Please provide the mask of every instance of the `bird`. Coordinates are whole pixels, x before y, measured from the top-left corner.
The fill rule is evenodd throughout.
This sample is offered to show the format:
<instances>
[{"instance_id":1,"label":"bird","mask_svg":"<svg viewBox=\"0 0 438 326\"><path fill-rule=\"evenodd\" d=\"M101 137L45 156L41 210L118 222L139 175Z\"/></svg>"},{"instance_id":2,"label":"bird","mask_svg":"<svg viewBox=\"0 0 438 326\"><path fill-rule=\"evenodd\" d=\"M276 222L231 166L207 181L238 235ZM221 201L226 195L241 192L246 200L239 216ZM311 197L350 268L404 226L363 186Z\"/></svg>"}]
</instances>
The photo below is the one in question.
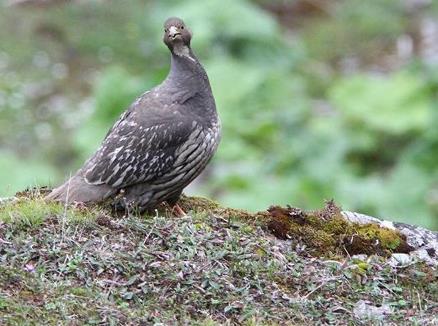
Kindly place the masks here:
<instances>
[{"instance_id":1,"label":"bird","mask_svg":"<svg viewBox=\"0 0 438 326\"><path fill-rule=\"evenodd\" d=\"M155 208L164 202L184 214L177 203L184 188L188 185L202 172L217 150L221 137L221 125L209 80L205 70L191 48L192 33L181 18L172 17L165 20L163 41L170 51L170 68L167 76L162 83L139 96L122 114L109 130L100 146L81 168L64 183L50 192L44 199L68 204L75 203L97 203L109 199L117 199L124 208L135 208L142 212Z\"/></svg>"}]
</instances>

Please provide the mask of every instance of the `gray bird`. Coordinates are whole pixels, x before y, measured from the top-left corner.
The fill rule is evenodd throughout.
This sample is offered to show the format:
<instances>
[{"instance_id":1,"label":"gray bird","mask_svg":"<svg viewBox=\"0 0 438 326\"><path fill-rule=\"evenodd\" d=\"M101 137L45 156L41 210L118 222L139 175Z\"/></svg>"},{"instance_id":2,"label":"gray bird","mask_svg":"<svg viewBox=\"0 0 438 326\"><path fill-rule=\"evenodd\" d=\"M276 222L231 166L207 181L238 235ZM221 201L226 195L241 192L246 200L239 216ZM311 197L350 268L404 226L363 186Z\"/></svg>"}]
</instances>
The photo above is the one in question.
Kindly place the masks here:
<instances>
[{"instance_id":1,"label":"gray bird","mask_svg":"<svg viewBox=\"0 0 438 326\"><path fill-rule=\"evenodd\" d=\"M85 203L96 202L115 197L121 198L124 206L135 207L142 211L153 208L162 202L166 202L180 210L176 204L184 188L200 174L215 153L220 140L220 122L217 114L215 102L206 72L191 49L190 44L192 34L180 18L168 18L165 23L163 40L171 52L171 66L167 78L159 85L141 95L121 116L109 131L99 148L71 178L50 193L45 199L70 203L77 202Z\"/></svg>"}]
</instances>

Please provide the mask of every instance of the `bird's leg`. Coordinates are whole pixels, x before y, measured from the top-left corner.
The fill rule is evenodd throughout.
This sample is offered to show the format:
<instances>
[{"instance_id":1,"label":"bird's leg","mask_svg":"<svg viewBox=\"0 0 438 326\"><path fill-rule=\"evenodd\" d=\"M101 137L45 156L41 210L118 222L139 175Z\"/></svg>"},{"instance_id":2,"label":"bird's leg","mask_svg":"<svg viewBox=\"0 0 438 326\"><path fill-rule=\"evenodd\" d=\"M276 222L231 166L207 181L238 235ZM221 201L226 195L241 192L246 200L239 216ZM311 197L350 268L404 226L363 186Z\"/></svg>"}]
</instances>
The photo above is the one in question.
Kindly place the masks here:
<instances>
[{"instance_id":1,"label":"bird's leg","mask_svg":"<svg viewBox=\"0 0 438 326\"><path fill-rule=\"evenodd\" d=\"M180 190L172 195L172 196L166 199L166 203L171 207L171 212L177 216L178 217L183 217L187 215L184 211L178 204L178 200L180 199L182 190Z\"/></svg>"},{"instance_id":2,"label":"bird's leg","mask_svg":"<svg viewBox=\"0 0 438 326\"><path fill-rule=\"evenodd\" d=\"M181 207L176 203L172 208L172 213L173 213L178 217L183 217L187 215Z\"/></svg>"}]
</instances>

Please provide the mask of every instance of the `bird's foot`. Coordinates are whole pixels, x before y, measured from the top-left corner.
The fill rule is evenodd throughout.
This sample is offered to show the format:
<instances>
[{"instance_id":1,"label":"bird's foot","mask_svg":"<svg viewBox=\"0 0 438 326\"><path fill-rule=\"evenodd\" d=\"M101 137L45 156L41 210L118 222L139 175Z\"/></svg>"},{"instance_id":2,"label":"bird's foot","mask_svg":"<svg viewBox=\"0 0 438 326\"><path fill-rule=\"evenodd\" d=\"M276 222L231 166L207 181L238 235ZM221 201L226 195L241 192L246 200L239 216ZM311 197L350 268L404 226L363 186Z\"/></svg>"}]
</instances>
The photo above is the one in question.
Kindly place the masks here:
<instances>
[{"instance_id":1,"label":"bird's foot","mask_svg":"<svg viewBox=\"0 0 438 326\"><path fill-rule=\"evenodd\" d=\"M172 208L172 213L174 214L178 217L183 217L187 215L181 207L177 204L175 204Z\"/></svg>"}]
</instances>

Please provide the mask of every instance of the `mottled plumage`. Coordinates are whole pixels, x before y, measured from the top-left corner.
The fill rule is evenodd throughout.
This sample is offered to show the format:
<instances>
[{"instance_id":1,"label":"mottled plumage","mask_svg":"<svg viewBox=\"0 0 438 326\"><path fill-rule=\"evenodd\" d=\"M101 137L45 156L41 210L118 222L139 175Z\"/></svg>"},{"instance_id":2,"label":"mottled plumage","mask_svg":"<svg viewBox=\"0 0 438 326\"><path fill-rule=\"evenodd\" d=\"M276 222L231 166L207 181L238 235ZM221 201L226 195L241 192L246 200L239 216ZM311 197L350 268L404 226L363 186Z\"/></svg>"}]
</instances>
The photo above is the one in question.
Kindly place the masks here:
<instances>
[{"instance_id":1,"label":"mottled plumage","mask_svg":"<svg viewBox=\"0 0 438 326\"><path fill-rule=\"evenodd\" d=\"M214 100L207 75L190 48L191 33L179 18L169 18L164 25L165 32L163 40L171 52L171 66L169 74L162 84L143 94L127 109L109 131L101 146L79 171L64 184L51 192L46 198L66 202L96 202L122 194L124 205L136 206L142 210L152 208L165 200L172 205L176 203L183 189L204 169L216 150L220 139L220 125Z\"/></svg>"}]
</instances>

